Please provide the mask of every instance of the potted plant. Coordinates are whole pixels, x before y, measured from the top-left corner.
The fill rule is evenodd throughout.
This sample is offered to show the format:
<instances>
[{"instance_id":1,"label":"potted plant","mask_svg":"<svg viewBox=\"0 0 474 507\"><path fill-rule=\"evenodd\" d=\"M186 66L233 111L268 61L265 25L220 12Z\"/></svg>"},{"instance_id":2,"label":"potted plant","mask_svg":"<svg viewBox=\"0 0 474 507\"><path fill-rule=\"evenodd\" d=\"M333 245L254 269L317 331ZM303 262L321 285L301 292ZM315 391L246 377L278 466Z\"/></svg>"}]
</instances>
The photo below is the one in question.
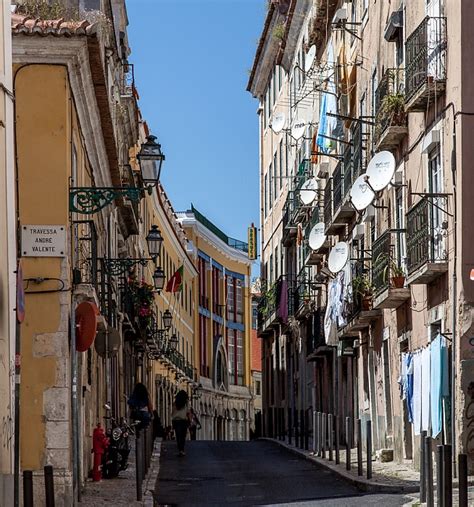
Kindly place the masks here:
<instances>
[{"instance_id":1,"label":"potted plant","mask_svg":"<svg viewBox=\"0 0 474 507\"><path fill-rule=\"evenodd\" d=\"M391 118L387 125L394 125L401 126L405 124L406 120L405 103L405 99L403 94L398 93L394 94L389 94L385 96L382 100L380 108L380 114L386 118Z\"/></svg>"},{"instance_id":2,"label":"potted plant","mask_svg":"<svg viewBox=\"0 0 474 507\"><path fill-rule=\"evenodd\" d=\"M361 302L361 309L364 311L372 310L373 294L374 287L371 281L367 275L356 276L352 281L352 285L354 293L360 298Z\"/></svg>"},{"instance_id":3,"label":"potted plant","mask_svg":"<svg viewBox=\"0 0 474 507\"><path fill-rule=\"evenodd\" d=\"M392 274L391 280L394 288L403 288L405 283L405 278L406 278L405 274L404 269L400 266L394 261L392 259L391 264L391 276Z\"/></svg>"}]
</instances>

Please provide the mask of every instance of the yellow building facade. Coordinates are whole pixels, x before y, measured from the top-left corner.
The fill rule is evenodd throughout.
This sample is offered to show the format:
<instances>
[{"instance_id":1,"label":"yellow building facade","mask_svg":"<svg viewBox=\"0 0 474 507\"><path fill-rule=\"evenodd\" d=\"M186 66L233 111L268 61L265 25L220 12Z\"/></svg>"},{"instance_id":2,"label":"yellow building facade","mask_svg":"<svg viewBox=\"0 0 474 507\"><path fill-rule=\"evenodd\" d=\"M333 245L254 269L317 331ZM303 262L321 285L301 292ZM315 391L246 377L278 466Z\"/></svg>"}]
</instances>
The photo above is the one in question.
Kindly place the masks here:
<instances>
[{"instance_id":1,"label":"yellow building facade","mask_svg":"<svg viewBox=\"0 0 474 507\"><path fill-rule=\"evenodd\" d=\"M131 67L119 54L127 46L125 2L112 12L104 10L103 17L73 21L34 20L20 13L12 14L13 48L13 86L15 101L18 195L17 209L25 293L25 319L21 326L21 358L22 370L20 400L21 469L33 470L34 488L40 496L43 486L42 470L46 464L54 467L57 505L71 505L78 497L92 466L92 436L97 424L108 427L112 418L129 417L127 401L137 381L145 384L163 425L170 423L171 403L178 388L191 391L195 384L194 295L197 271L187 249L185 234L162 187L158 184L156 162L138 160L150 132L141 117ZM183 269L182 291L172 293L156 289L154 277L161 268L161 279L166 283L181 265ZM157 226L163 238L160 256L151 256L146 236ZM84 320L95 325L91 343L84 347ZM97 315L84 317L79 310L84 304ZM172 315L169 325L165 325L165 313ZM114 30L123 38L117 42L113 36Z\"/></svg>"},{"instance_id":2,"label":"yellow building facade","mask_svg":"<svg viewBox=\"0 0 474 507\"><path fill-rule=\"evenodd\" d=\"M195 363L201 388L199 395L193 402L203 427L198 434L198 439L233 440L248 440L252 424L253 399L250 387L251 383L251 310L250 284L251 264L247 254L248 248L247 244L229 237L193 207L190 211L178 213L178 217L187 234L190 251L198 272L198 281L194 296L195 314Z\"/></svg>"},{"instance_id":3,"label":"yellow building facade","mask_svg":"<svg viewBox=\"0 0 474 507\"><path fill-rule=\"evenodd\" d=\"M11 52L10 7L9 2L2 2L0 6L0 85L0 155L0 243L2 247L2 254L0 258L0 397L0 432L2 436L0 448L0 505L6 505L8 499L13 498L14 443L14 400L15 348L16 323L15 312L16 234L14 176L13 106Z\"/></svg>"}]
</instances>

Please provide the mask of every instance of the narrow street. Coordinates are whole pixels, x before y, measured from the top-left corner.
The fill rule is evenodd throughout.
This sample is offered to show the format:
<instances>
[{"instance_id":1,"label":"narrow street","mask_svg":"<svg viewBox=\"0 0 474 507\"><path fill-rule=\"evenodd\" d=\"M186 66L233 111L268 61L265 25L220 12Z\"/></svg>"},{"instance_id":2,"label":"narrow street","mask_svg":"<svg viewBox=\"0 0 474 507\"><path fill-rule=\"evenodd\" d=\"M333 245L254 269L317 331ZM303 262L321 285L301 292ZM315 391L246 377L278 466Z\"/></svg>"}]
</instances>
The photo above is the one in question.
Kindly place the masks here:
<instances>
[{"instance_id":1,"label":"narrow street","mask_svg":"<svg viewBox=\"0 0 474 507\"><path fill-rule=\"evenodd\" d=\"M310 463L269 442L260 441L244 442L230 442L199 441L187 442L186 457L180 459L177 455L175 442L167 442L163 444L159 475L155 491L155 506L177 506L192 505L196 506L223 505L229 504L242 506L263 505L286 505L351 506L362 505L401 506L411 499L404 495L364 494L326 470Z\"/></svg>"}]
</instances>

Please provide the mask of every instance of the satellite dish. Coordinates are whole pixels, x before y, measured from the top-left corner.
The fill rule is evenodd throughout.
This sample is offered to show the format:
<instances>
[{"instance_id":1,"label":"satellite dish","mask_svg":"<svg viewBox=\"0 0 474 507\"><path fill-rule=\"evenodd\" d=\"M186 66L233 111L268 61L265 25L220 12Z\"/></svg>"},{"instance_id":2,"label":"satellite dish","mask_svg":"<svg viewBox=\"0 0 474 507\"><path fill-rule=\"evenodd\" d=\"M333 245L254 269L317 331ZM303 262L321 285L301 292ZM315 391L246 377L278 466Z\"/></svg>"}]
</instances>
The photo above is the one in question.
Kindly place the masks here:
<instances>
[{"instance_id":1,"label":"satellite dish","mask_svg":"<svg viewBox=\"0 0 474 507\"><path fill-rule=\"evenodd\" d=\"M387 187L393 177L395 170L395 159L392 153L388 151L383 151L376 154L369 162L366 173L369 178L369 183L373 190L377 192L382 190Z\"/></svg>"},{"instance_id":2,"label":"satellite dish","mask_svg":"<svg viewBox=\"0 0 474 507\"><path fill-rule=\"evenodd\" d=\"M317 193L318 185L316 179L311 178L304 182L300 191L299 196L301 200L304 205L308 205L312 203L316 197Z\"/></svg>"},{"instance_id":3,"label":"satellite dish","mask_svg":"<svg viewBox=\"0 0 474 507\"><path fill-rule=\"evenodd\" d=\"M328 260L328 267L331 272L335 274L341 271L345 266L348 260L349 254L349 248L347 242L338 242L332 249L329 255Z\"/></svg>"},{"instance_id":4,"label":"satellite dish","mask_svg":"<svg viewBox=\"0 0 474 507\"><path fill-rule=\"evenodd\" d=\"M316 251L322 247L326 240L325 230L325 226L324 222L319 222L311 229L308 240L308 244L313 251Z\"/></svg>"},{"instance_id":5,"label":"satellite dish","mask_svg":"<svg viewBox=\"0 0 474 507\"><path fill-rule=\"evenodd\" d=\"M272 125L271 127L274 133L277 134L281 132L284 127L286 119L286 115L282 112L278 112L273 116Z\"/></svg>"},{"instance_id":6,"label":"satellite dish","mask_svg":"<svg viewBox=\"0 0 474 507\"><path fill-rule=\"evenodd\" d=\"M363 174L356 179L350 191L350 197L353 205L358 211L362 211L366 209L373 201L375 197L375 193L366 182L366 176L367 175Z\"/></svg>"},{"instance_id":7,"label":"satellite dish","mask_svg":"<svg viewBox=\"0 0 474 507\"><path fill-rule=\"evenodd\" d=\"M314 62L314 61L316 54L316 46L312 45L306 54L305 60L305 64L304 69L306 73L310 70Z\"/></svg>"},{"instance_id":8,"label":"satellite dish","mask_svg":"<svg viewBox=\"0 0 474 507\"><path fill-rule=\"evenodd\" d=\"M76 328L76 350L80 352L84 352L88 350L94 341L95 337L96 337L99 311L95 304L87 301L78 304L75 312Z\"/></svg>"},{"instance_id":9,"label":"satellite dish","mask_svg":"<svg viewBox=\"0 0 474 507\"><path fill-rule=\"evenodd\" d=\"M291 136L297 140L298 140L303 136L306 128L306 123L305 121L298 118L296 118L293 122L291 130Z\"/></svg>"}]
</instances>

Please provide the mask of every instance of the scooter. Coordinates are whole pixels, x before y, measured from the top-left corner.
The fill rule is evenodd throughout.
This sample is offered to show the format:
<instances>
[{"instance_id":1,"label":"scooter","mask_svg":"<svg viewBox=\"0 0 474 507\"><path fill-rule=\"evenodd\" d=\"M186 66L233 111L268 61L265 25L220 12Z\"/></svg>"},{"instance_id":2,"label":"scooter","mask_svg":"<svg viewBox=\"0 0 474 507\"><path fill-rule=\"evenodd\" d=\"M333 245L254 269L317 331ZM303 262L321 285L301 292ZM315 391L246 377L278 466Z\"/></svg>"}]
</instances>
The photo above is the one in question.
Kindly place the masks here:
<instances>
[{"instance_id":1,"label":"scooter","mask_svg":"<svg viewBox=\"0 0 474 507\"><path fill-rule=\"evenodd\" d=\"M128 468L128 459L131 448L129 441L129 436L134 434L133 425L129 425L123 417L119 423L111 415L105 418L110 420L111 424L106 433L109 440L109 444L103 456L102 472L104 478L114 478L118 476L120 472ZM110 410L110 406L106 405L106 409Z\"/></svg>"}]
</instances>

